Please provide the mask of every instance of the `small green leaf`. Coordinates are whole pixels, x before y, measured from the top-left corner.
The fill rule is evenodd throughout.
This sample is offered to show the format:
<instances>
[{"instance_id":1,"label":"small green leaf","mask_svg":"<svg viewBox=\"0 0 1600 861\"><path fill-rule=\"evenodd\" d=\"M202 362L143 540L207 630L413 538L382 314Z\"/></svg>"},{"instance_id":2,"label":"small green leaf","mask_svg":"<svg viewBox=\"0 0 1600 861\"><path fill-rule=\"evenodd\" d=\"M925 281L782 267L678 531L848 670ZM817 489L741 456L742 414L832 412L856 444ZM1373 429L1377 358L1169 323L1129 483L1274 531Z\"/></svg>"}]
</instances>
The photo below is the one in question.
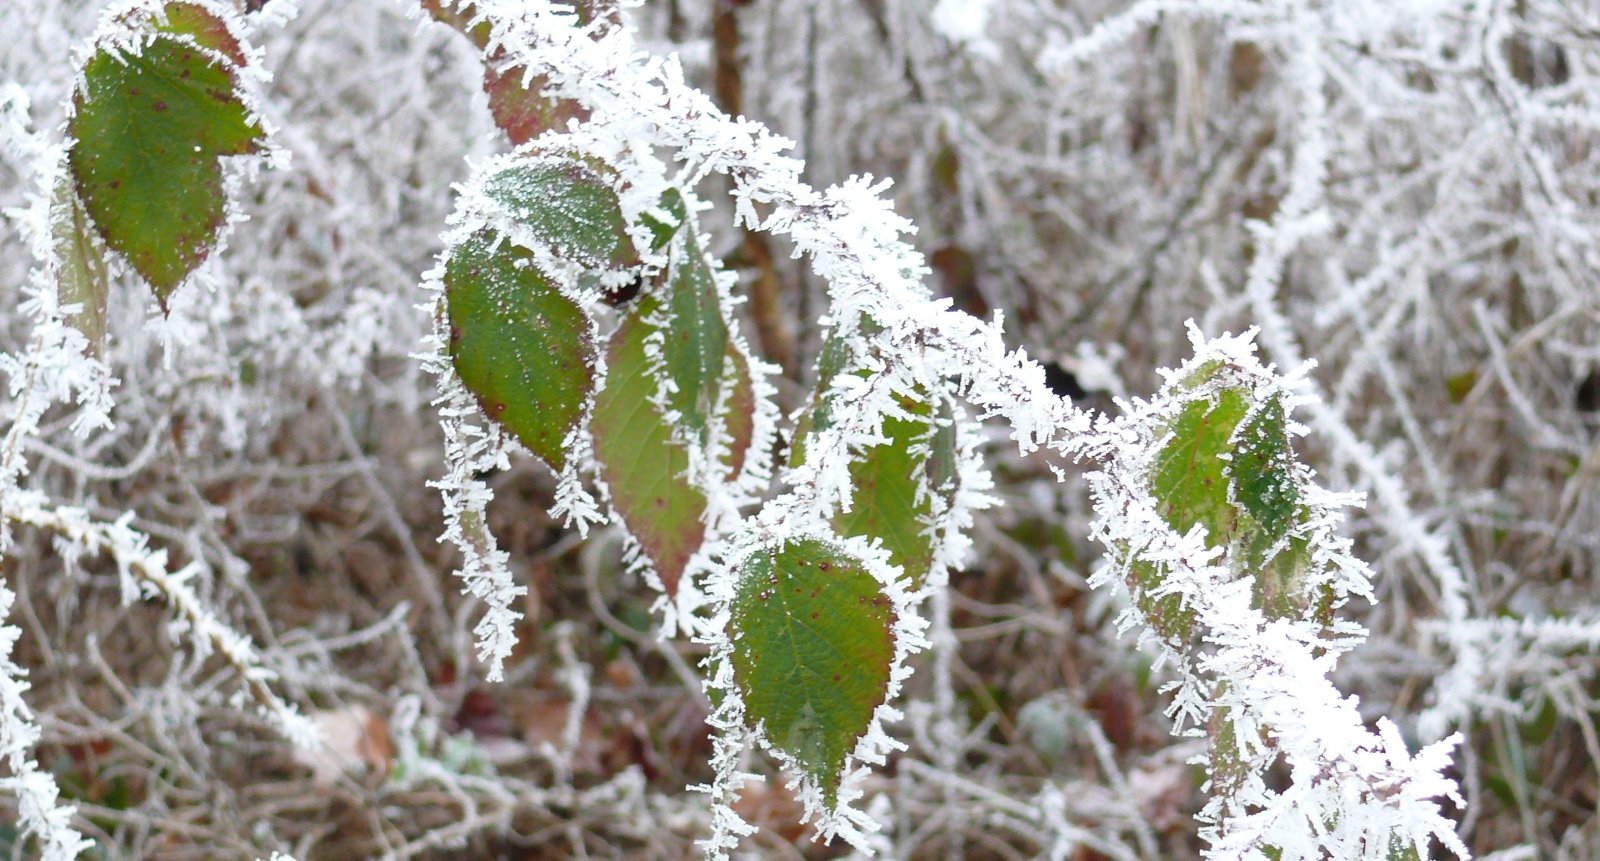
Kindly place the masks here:
<instances>
[{"instance_id":1,"label":"small green leaf","mask_svg":"<svg viewBox=\"0 0 1600 861\"><path fill-rule=\"evenodd\" d=\"M737 480L741 474L754 437L756 401L753 379L748 359L730 342L727 347L726 358L734 370L734 386L729 395L725 420L728 436L728 448L724 461L727 467L729 480Z\"/></svg>"},{"instance_id":2,"label":"small green leaf","mask_svg":"<svg viewBox=\"0 0 1600 861\"><path fill-rule=\"evenodd\" d=\"M572 157L523 159L487 178L483 184L484 194L502 206L508 216L533 233L533 240L548 245L557 256L590 268L621 268L637 263L638 257L628 237L619 201L611 185L600 173Z\"/></svg>"},{"instance_id":3,"label":"small green leaf","mask_svg":"<svg viewBox=\"0 0 1600 861\"><path fill-rule=\"evenodd\" d=\"M761 727L768 742L791 757L822 790L827 805L834 808L847 759L869 727L875 710L886 699L894 652L895 610L879 583L858 560L829 542L804 538L781 547L760 549L740 564L738 590L731 609L732 660L736 685L744 698L747 722Z\"/></svg>"},{"instance_id":4,"label":"small green leaf","mask_svg":"<svg viewBox=\"0 0 1600 861\"><path fill-rule=\"evenodd\" d=\"M1268 542L1275 542L1287 534L1295 519L1299 498L1293 468L1293 457L1284 405L1279 397L1271 397L1239 429L1234 441L1233 459L1224 470L1233 482L1237 499L1265 533Z\"/></svg>"},{"instance_id":5,"label":"small green leaf","mask_svg":"<svg viewBox=\"0 0 1600 861\"><path fill-rule=\"evenodd\" d=\"M608 372L605 386L598 394L591 424L596 458L610 493L612 503L655 570L669 596L675 596L685 565L704 539L705 496L685 479L689 466L688 452L672 437L672 430L651 401L656 391L656 378L649 372L644 343L656 329L647 322L658 306L656 299L645 296L612 336L608 353Z\"/></svg>"},{"instance_id":6,"label":"small green leaf","mask_svg":"<svg viewBox=\"0 0 1600 861\"><path fill-rule=\"evenodd\" d=\"M900 567L913 589L921 588L929 572L934 552L929 527L932 521L932 493L918 496L920 490L932 488L930 449L936 431L928 417L931 411L926 403L903 396L901 405L913 418L885 417L883 431L887 441L857 454L850 465L853 492L851 510L835 516L835 526L845 535L881 539L892 563Z\"/></svg>"},{"instance_id":7,"label":"small green leaf","mask_svg":"<svg viewBox=\"0 0 1600 861\"><path fill-rule=\"evenodd\" d=\"M65 176L57 185L51 207L51 221L53 248L58 264L56 272L58 294L63 304L77 304L81 309L67 321L86 336L91 354L98 354L105 339L108 293L108 275L106 266L90 234L92 228L87 214L71 182Z\"/></svg>"},{"instance_id":8,"label":"small green leaf","mask_svg":"<svg viewBox=\"0 0 1600 861\"><path fill-rule=\"evenodd\" d=\"M1445 381L1447 394L1451 403L1457 405L1463 403L1477 384L1478 378L1476 371L1469 370L1448 377Z\"/></svg>"},{"instance_id":9,"label":"small green leaf","mask_svg":"<svg viewBox=\"0 0 1600 861\"><path fill-rule=\"evenodd\" d=\"M1229 498L1224 456L1231 452L1230 438L1248 409L1246 397L1239 389L1229 388L1218 393L1215 401L1197 400L1186 405L1172 426L1171 439L1157 456L1152 479L1152 490L1166 520L1178 532L1186 532L1197 523L1207 528L1207 544L1214 547L1228 542L1234 534L1236 511Z\"/></svg>"},{"instance_id":10,"label":"small green leaf","mask_svg":"<svg viewBox=\"0 0 1600 861\"><path fill-rule=\"evenodd\" d=\"M693 433L692 441L701 443L718 401L723 373L723 360L729 344L729 336L714 275L692 230L682 229L672 247L672 261L667 287L666 308L668 319L662 351L666 374L674 385L668 394L668 404L681 415L680 422Z\"/></svg>"},{"instance_id":11,"label":"small green leaf","mask_svg":"<svg viewBox=\"0 0 1600 861\"><path fill-rule=\"evenodd\" d=\"M675 189L668 189L661 197L659 207L670 218L670 222L659 219L648 213L641 215L642 219L652 236L651 250L655 252L665 248L686 222L687 214L686 204L681 194Z\"/></svg>"},{"instance_id":12,"label":"small green leaf","mask_svg":"<svg viewBox=\"0 0 1600 861\"><path fill-rule=\"evenodd\" d=\"M844 340L835 334L825 340L817 362L817 379L812 393L810 406L796 423L789 451L789 465L796 468L805 462L805 441L813 431L825 429L831 425L831 405L824 396L834 376L843 371L849 356Z\"/></svg>"},{"instance_id":13,"label":"small green leaf","mask_svg":"<svg viewBox=\"0 0 1600 861\"><path fill-rule=\"evenodd\" d=\"M496 243L489 231L481 231L452 248L445 264L444 283L450 330L449 351L462 382L477 397L486 414L500 422L530 450L559 471L566 465L565 438L582 421L584 406L594 386L596 359L589 319L575 302L564 295L535 267L527 250L507 242Z\"/></svg>"},{"instance_id":14,"label":"small green leaf","mask_svg":"<svg viewBox=\"0 0 1600 861\"><path fill-rule=\"evenodd\" d=\"M953 503L960 481L959 458L960 454L955 412L951 402L947 399L941 399L938 418L934 425L934 432L930 440L930 450L928 466L929 488L944 499L947 507Z\"/></svg>"},{"instance_id":15,"label":"small green leaf","mask_svg":"<svg viewBox=\"0 0 1600 861\"><path fill-rule=\"evenodd\" d=\"M151 284L164 311L171 293L210 254L225 219L225 194L219 158L255 152L264 133L237 95L235 70L243 56L224 23L192 4L174 3L167 5L168 24L137 54L119 54L103 48L89 57L68 125L70 167L80 197L106 242Z\"/></svg>"}]
</instances>

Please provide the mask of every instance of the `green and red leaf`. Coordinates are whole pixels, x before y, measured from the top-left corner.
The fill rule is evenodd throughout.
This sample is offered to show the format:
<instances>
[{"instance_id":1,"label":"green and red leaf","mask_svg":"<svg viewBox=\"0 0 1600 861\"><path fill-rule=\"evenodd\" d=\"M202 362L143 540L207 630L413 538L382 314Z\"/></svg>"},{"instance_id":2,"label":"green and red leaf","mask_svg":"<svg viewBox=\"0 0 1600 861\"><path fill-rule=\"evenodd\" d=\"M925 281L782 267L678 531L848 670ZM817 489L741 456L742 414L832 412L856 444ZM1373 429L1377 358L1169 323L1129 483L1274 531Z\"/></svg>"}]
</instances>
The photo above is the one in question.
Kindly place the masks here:
<instances>
[{"instance_id":1,"label":"green and red leaf","mask_svg":"<svg viewBox=\"0 0 1600 861\"><path fill-rule=\"evenodd\" d=\"M788 756L821 790L828 807L835 807L846 764L888 693L895 650L896 613L893 602L863 562L829 541L801 538L776 548L760 548L739 565L737 593L731 607L732 662L735 682L744 701L747 723L760 727L768 743Z\"/></svg>"},{"instance_id":2,"label":"green and red leaf","mask_svg":"<svg viewBox=\"0 0 1600 861\"><path fill-rule=\"evenodd\" d=\"M597 396L591 427L595 453L613 505L656 572L667 594L674 597L688 561L704 540L705 526L702 520L706 506L704 494L688 482L689 456L653 402L657 384L648 366L645 343L658 330L648 321L660 306L652 296L641 299L610 339L606 385Z\"/></svg>"},{"instance_id":3,"label":"green and red leaf","mask_svg":"<svg viewBox=\"0 0 1600 861\"><path fill-rule=\"evenodd\" d=\"M585 405L593 389L597 356L588 316L536 267L528 250L496 238L488 231L480 231L452 248L444 266L444 284L450 335L448 349L462 383L476 396L484 412L509 430L523 445L560 472L567 463L564 442L582 421Z\"/></svg>"},{"instance_id":4,"label":"green and red leaf","mask_svg":"<svg viewBox=\"0 0 1600 861\"><path fill-rule=\"evenodd\" d=\"M220 158L256 152L265 134L239 95L237 71L245 56L223 21L191 3L171 3L166 6L167 21L136 54L102 46L87 61L68 125L70 169L80 198L108 246L123 256L152 287L164 310L172 293L214 249L226 217L226 199Z\"/></svg>"}]
</instances>

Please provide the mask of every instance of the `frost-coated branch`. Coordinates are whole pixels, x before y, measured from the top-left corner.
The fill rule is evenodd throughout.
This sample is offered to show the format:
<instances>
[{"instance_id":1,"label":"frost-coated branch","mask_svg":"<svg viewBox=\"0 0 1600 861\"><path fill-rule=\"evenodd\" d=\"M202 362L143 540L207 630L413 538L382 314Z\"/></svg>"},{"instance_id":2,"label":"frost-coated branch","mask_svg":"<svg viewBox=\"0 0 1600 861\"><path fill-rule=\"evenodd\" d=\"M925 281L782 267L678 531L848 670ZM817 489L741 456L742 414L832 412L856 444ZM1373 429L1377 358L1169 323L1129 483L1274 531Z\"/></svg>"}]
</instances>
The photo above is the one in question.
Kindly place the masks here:
<instances>
[{"instance_id":1,"label":"frost-coated branch","mask_svg":"<svg viewBox=\"0 0 1600 861\"><path fill-rule=\"evenodd\" d=\"M875 436L892 390L907 391L920 380L941 380L947 372L961 380L965 397L989 414L1006 418L1023 453L1048 445L1063 446L1062 437L1087 426L1088 418L1046 387L1043 370L1023 354L1005 349L999 327L950 310L948 301L934 300L920 280L927 271L920 256L900 236L913 228L882 196L888 185L862 176L821 191L802 181L803 162L784 153L792 144L755 122L725 116L705 94L686 84L676 60L638 54L630 29L616 26L593 38L567 9L542 0L527 3L498 1L471 4L476 16L490 27L489 45L527 70L525 80L548 77L553 95L577 101L590 109L593 134L614 137L617 152L641 147L642 141L673 151L685 166L686 184L713 171L732 177L738 217L749 226L789 235L830 287L830 319L838 332L853 337L865 316L878 325L871 347L886 359L894 383L875 390L870 401L860 404L850 433ZM848 487L837 468L799 476L819 500L838 500Z\"/></svg>"},{"instance_id":2,"label":"frost-coated branch","mask_svg":"<svg viewBox=\"0 0 1600 861\"><path fill-rule=\"evenodd\" d=\"M130 512L113 523L97 522L82 509L64 506L51 507L37 494L23 493L2 514L8 520L53 532L75 554L108 554L117 565L125 604L139 598L158 598L170 606L178 619L173 634L184 636L199 659L216 653L236 671L244 687L263 715L296 747L310 749L319 744L317 729L292 704L284 702L268 685L278 674L262 665L250 638L232 629L201 601L188 582L203 571L202 563L194 562L175 572L168 569L166 550L150 550L147 537L129 525L134 515Z\"/></svg>"},{"instance_id":3,"label":"frost-coated branch","mask_svg":"<svg viewBox=\"0 0 1600 861\"><path fill-rule=\"evenodd\" d=\"M41 733L23 697L30 685L25 680L27 672L13 661L12 652L22 630L6 622L16 596L0 578L0 754L9 773L0 779L0 788L16 797L22 833L16 842L19 846L33 836L42 848L41 861L71 861L92 844L69 823L77 808L58 804L59 789L51 774L40 770L31 753Z\"/></svg>"},{"instance_id":4,"label":"frost-coated branch","mask_svg":"<svg viewBox=\"0 0 1600 861\"><path fill-rule=\"evenodd\" d=\"M1441 774L1459 737L1451 737L1411 755L1392 722L1380 721L1377 734L1366 730L1353 698L1342 695L1328 679L1337 659L1365 638L1365 630L1352 623L1269 613L1256 598L1257 580L1269 572L1253 572L1237 548L1209 545L1201 524L1180 535L1166 520L1151 485L1158 455L1172 439L1167 429L1187 405L1218 394L1193 387L1213 367L1227 386L1243 386L1257 405L1272 397L1291 407L1305 398L1301 371L1281 379L1256 359L1252 333L1208 341L1192 330L1196 357L1167 376L1167 384L1154 401L1130 403L1127 413L1098 434L1085 449L1104 466L1089 478L1098 516L1094 535L1111 550L1111 563L1095 575L1096 584L1124 582L1152 599L1177 598L1177 604L1137 603L1126 610L1123 625L1146 625L1181 672L1172 707L1177 732L1212 735L1213 749L1204 759L1214 795L1201 814L1212 859L1389 859L1396 849L1411 849L1426 858L1434 838L1463 859L1469 854L1434 799L1442 796L1461 804L1454 782ZM1298 588L1308 595L1329 595L1334 609L1350 596L1371 597L1367 566L1349 554L1349 541L1337 536L1338 509L1355 501L1295 480L1309 516L1299 531L1312 553ZM1266 768L1280 759L1287 767L1293 784L1280 793L1264 781ZM1191 619L1194 647L1173 635L1171 620L1154 618L1162 613ZM1136 575L1139 566L1152 566L1160 580L1153 589Z\"/></svg>"}]
</instances>

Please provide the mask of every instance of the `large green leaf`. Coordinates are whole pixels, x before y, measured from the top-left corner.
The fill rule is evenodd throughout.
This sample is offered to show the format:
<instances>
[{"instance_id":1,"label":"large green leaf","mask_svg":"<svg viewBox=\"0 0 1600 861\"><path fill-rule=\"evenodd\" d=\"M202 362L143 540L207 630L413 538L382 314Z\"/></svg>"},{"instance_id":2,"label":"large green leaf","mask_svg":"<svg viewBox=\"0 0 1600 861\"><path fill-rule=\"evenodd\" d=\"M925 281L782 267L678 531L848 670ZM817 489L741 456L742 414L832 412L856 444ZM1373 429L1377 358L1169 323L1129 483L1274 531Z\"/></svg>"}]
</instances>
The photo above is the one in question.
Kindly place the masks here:
<instances>
[{"instance_id":1,"label":"large green leaf","mask_svg":"<svg viewBox=\"0 0 1600 861\"><path fill-rule=\"evenodd\" d=\"M705 496L685 479L689 466L688 452L673 438L672 430L652 402L657 383L648 368L644 343L656 330L648 321L659 305L653 297L642 298L611 339L608 354L608 372L605 387L598 393L591 423L595 454L610 493L612 503L657 573L669 597L674 595L687 561L704 539Z\"/></svg>"},{"instance_id":2,"label":"large green leaf","mask_svg":"<svg viewBox=\"0 0 1600 861\"><path fill-rule=\"evenodd\" d=\"M1170 440L1158 455L1152 478L1153 492L1168 523L1178 532L1186 532L1197 523L1207 528L1207 544L1214 546L1227 543L1234 534L1236 511L1229 497L1225 458L1232 450L1230 439L1249 407L1244 392L1234 388L1222 389L1214 401L1198 399L1185 406L1172 426Z\"/></svg>"},{"instance_id":3,"label":"large green leaf","mask_svg":"<svg viewBox=\"0 0 1600 861\"><path fill-rule=\"evenodd\" d=\"M491 233L483 230L452 248L445 265L444 282L450 330L449 353L464 384L478 399L484 411L512 432L525 446L560 472L567 462L562 443L582 419L584 404L594 386L596 358L589 320L580 307L556 288L534 265L527 250L507 242L496 243Z\"/></svg>"},{"instance_id":4,"label":"large green leaf","mask_svg":"<svg viewBox=\"0 0 1600 861\"><path fill-rule=\"evenodd\" d=\"M80 197L108 245L123 256L150 283L164 310L172 291L209 255L224 222L226 203L219 157L254 152L264 133L236 92L236 67L243 57L223 22L189 3L167 4L168 24L137 54L98 50L87 60L69 124L69 163Z\"/></svg>"},{"instance_id":5,"label":"large green leaf","mask_svg":"<svg viewBox=\"0 0 1600 861\"><path fill-rule=\"evenodd\" d=\"M731 609L732 659L735 681L745 701L747 722L761 727L768 742L791 757L821 789L828 807L834 807L846 760L871 723L874 710L886 699L894 652L895 610L879 583L858 560L829 542L809 539L790 542L779 549L761 548L738 568L739 584Z\"/></svg>"},{"instance_id":6,"label":"large green leaf","mask_svg":"<svg viewBox=\"0 0 1600 861\"><path fill-rule=\"evenodd\" d=\"M680 422L692 432L694 441L703 442L705 432L717 405L723 373L723 360L729 344L729 336L714 275L691 228L684 225L672 247L672 258L666 297L667 325L662 350L665 370L673 385L668 394L668 404L681 415Z\"/></svg>"},{"instance_id":7,"label":"large green leaf","mask_svg":"<svg viewBox=\"0 0 1600 861\"><path fill-rule=\"evenodd\" d=\"M521 159L484 180L483 193L504 208L505 214L531 232L531 241L544 244L560 257L590 268L621 268L638 262L637 253L628 237L618 198L609 181L594 169L570 156Z\"/></svg>"}]
</instances>

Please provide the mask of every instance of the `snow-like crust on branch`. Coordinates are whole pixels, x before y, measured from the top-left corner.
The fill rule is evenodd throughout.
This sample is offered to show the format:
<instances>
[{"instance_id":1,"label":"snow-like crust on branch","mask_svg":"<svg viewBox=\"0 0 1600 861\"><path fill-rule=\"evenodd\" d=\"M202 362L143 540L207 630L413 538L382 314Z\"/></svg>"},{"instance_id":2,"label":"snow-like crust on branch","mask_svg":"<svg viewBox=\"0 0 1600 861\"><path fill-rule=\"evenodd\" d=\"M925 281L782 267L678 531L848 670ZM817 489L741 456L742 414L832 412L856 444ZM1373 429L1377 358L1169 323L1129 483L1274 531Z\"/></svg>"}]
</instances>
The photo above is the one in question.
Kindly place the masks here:
<instances>
[{"instance_id":1,"label":"snow-like crust on branch","mask_svg":"<svg viewBox=\"0 0 1600 861\"><path fill-rule=\"evenodd\" d=\"M185 641L200 659L216 654L238 673L241 683L261 714L298 748L313 749L320 743L317 729L293 704L284 702L269 686L279 675L262 664L251 639L225 624L196 594L189 582L206 570L201 562L193 562L176 571L169 570L166 549L150 549L147 536L132 528L133 512L128 512L111 524L96 521L80 508L50 505L39 493L22 492L5 512L7 519L53 532L73 554L107 554L118 568L124 604L141 599L159 599L170 607L176 616L168 631L173 637Z\"/></svg>"},{"instance_id":2,"label":"snow-like crust on branch","mask_svg":"<svg viewBox=\"0 0 1600 861\"><path fill-rule=\"evenodd\" d=\"M1155 565L1162 581L1151 597L1177 596L1192 617L1200 651L1157 637L1181 674L1170 709L1176 732L1197 735L1220 715L1230 724L1245 770L1225 787L1216 786L1218 764L1208 756L1200 760L1212 770L1214 795L1201 814L1210 859L1387 859L1394 847L1413 847L1425 858L1433 838L1464 859L1468 853L1434 799L1442 796L1461 804L1454 781L1441 775L1457 736L1410 754L1393 723L1380 720L1377 734L1366 730L1353 698L1341 695L1328 678L1338 657L1362 641L1366 632L1354 623L1272 617L1253 604L1251 577L1228 557L1227 547L1208 547L1202 525L1180 535L1164 519L1149 484L1155 461L1167 442L1167 429L1187 404L1213 397L1222 387L1246 391L1253 405L1277 397L1288 410L1304 398L1303 368L1281 378L1256 358L1252 332L1208 340L1191 328L1196 356L1176 371L1165 372L1166 384L1156 399L1125 404L1127 413L1086 441L1084 452L1104 465L1089 478L1097 514L1093 535L1111 550L1111 562L1094 575L1095 585L1122 584L1134 562ZM1367 566L1349 554L1349 541L1337 536L1338 509L1357 500L1318 489L1303 466L1293 476L1310 518L1303 530L1312 554L1304 590L1331 589L1336 608L1353 595L1371 598ZM1266 767L1281 759L1288 767L1293 784L1280 794L1263 780ZM1136 606L1128 607L1121 624L1151 626ZM1192 379L1204 368L1220 367L1210 382L1195 386Z\"/></svg>"},{"instance_id":3,"label":"snow-like crust on branch","mask_svg":"<svg viewBox=\"0 0 1600 861\"><path fill-rule=\"evenodd\" d=\"M20 846L33 837L42 848L41 861L71 861L93 844L72 827L70 821L76 810L75 806L58 804L59 789L51 773L40 770L31 753L41 734L22 695L31 687L25 679L28 672L13 661L12 653L22 629L5 622L16 596L0 578L0 757L9 773L0 778L0 789L16 797L21 832L15 843Z\"/></svg>"}]
</instances>

